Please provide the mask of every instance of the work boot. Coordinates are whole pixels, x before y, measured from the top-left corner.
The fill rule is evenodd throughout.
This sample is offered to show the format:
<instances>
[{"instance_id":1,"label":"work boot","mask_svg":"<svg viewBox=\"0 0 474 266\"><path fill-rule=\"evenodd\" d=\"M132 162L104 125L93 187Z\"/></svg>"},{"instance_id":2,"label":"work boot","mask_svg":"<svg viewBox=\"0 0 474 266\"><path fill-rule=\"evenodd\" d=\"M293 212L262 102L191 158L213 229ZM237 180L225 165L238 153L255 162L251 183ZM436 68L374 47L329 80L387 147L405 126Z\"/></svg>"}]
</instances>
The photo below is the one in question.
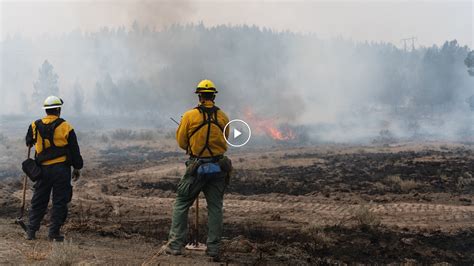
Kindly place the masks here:
<instances>
[{"instance_id":1,"label":"work boot","mask_svg":"<svg viewBox=\"0 0 474 266\"><path fill-rule=\"evenodd\" d=\"M35 240L36 238L36 231L29 230L27 233L26 240Z\"/></svg>"},{"instance_id":2,"label":"work boot","mask_svg":"<svg viewBox=\"0 0 474 266\"><path fill-rule=\"evenodd\" d=\"M64 236L59 233L59 230L58 232L52 233L51 232L48 236L49 241L62 242L64 241Z\"/></svg>"},{"instance_id":3,"label":"work boot","mask_svg":"<svg viewBox=\"0 0 474 266\"><path fill-rule=\"evenodd\" d=\"M207 256L211 257L214 260L212 261L218 262L220 258L220 256L219 251L217 251L206 249L206 252L205 252Z\"/></svg>"},{"instance_id":4,"label":"work boot","mask_svg":"<svg viewBox=\"0 0 474 266\"><path fill-rule=\"evenodd\" d=\"M170 246L167 246L165 250L165 253L168 254L175 256L182 255L182 253L180 249L179 250L171 248Z\"/></svg>"}]
</instances>

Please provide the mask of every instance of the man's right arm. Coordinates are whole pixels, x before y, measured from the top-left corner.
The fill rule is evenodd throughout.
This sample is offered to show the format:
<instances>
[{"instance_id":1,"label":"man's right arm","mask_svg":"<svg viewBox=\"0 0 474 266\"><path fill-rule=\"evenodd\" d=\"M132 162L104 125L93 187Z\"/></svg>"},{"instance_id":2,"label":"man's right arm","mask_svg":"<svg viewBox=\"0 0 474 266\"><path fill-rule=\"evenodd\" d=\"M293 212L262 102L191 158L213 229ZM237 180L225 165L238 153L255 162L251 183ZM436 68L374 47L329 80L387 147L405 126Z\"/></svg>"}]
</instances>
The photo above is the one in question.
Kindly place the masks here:
<instances>
[{"instance_id":1,"label":"man's right arm","mask_svg":"<svg viewBox=\"0 0 474 266\"><path fill-rule=\"evenodd\" d=\"M27 132L25 139L26 145L27 146L29 147L34 145L35 143L35 141L33 133L32 125L30 125Z\"/></svg>"},{"instance_id":2,"label":"man's right arm","mask_svg":"<svg viewBox=\"0 0 474 266\"><path fill-rule=\"evenodd\" d=\"M176 139L178 143L179 147L187 151L188 149L189 144L188 133L188 124L189 116L185 113L182 118L176 132Z\"/></svg>"}]
</instances>

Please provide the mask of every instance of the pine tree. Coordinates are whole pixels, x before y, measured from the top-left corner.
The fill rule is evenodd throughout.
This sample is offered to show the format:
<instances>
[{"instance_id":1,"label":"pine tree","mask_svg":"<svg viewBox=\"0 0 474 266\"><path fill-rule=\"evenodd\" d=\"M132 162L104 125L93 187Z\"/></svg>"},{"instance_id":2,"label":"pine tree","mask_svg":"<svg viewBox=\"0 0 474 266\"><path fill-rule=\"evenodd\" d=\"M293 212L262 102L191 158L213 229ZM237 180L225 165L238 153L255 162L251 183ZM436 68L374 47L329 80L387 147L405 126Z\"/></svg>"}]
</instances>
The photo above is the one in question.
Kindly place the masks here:
<instances>
[{"instance_id":1,"label":"pine tree","mask_svg":"<svg viewBox=\"0 0 474 266\"><path fill-rule=\"evenodd\" d=\"M46 59L42 65L39 69L38 74L38 80L34 83L34 87L33 98L35 102L37 99L42 100L46 99L47 96L53 95L57 96L59 92L58 83L58 75L53 71L53 67Z\"/></svg>"},{"instance_id":2,"label":"pine tree","mask_svg":"<svg viewBox=\"0 0 474 266\"><path fill-rule=\"evenodd\" d=\"M474 76L474 51L470 51L466 57L464 61L465 64L468 68L468 73L472 76Z\"/></svg>"},{"instance_id":3,"label":"pine tree","mask_svg":"<svg viewBox=\"0 0 474 266\"><path fill-rule=\"evenodd\" d=\"M78 80L76 80L76 81L73 88L74 93L74 97L73 104L76 114L81 114L83 110L84 98L83 90Z\"/></svg>"}]
</instances>

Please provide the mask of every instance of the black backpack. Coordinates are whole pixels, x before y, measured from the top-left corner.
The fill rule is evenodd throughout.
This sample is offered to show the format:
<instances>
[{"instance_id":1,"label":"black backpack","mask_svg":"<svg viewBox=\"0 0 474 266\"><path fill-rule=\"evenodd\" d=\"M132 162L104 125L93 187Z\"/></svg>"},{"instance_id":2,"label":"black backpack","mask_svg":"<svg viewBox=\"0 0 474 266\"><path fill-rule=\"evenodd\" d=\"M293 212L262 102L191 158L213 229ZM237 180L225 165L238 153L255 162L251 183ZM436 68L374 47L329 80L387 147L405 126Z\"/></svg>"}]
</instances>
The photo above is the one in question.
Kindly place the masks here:
<instances>
[{"instance_id":1,"label":"black backpack","mask_svg":"<svg viewBox=\"0 0 474 266\"><path fill-rule=\"evenodd\" d=\"M49 124L44 124L41 119L35 121L35 140L39 139L38 138L38 133L42 138L42 145L43 149L40 154L35 154L35 159L30 158L31 147L29 148L28 153L28 158L22 164L22 169L26 175L30 178L31 181L35 182L41 178L42 171L40 166L42 162L57 158L68 154L67 147L57 147L54 142L54 135L55 129L66 120L59 118ZM51 147L45 148L45 138L49 141Z\"/></svg>"},{"instance_id":2,"label":"black backpack","mask_svg":"<svg viewBox=\"0 0 474 266\"><path fill-rule=\"evenodd\" d=\"M63 156L67 156L68 152L67 146L61 147L57 147L54 142L54 133L57 127L59 127L66 120L59 118L49 124L44 124L41 119L35 121L36 128L35 132L36 136L35 139L38 140L38 134L40 134L42 141L42 150L40 154L36 154L36 160L38 164L50 160ZM47 148L45 147L45 140L48 140L51 145Z\"/></svg>"}]
</instances>

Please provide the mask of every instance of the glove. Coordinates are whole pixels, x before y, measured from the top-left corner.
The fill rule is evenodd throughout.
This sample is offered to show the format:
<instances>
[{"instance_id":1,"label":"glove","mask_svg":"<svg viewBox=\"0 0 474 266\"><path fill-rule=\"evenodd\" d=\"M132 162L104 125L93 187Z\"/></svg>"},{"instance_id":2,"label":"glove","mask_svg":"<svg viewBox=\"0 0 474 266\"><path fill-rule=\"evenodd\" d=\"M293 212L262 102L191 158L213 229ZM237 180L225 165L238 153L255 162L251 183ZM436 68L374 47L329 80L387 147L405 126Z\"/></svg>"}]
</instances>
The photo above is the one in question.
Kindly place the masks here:
<instances>
[{"instance_id":1,"label":"glove","mask_svg":"<svg viewBox=\"0 0 474 266\"><path fill-rule=\"evenodd\" d=\"M28 138L24 139L26 140L26 145L27 147L31 147L35 144L35 140L31 138L26 137Z\"/></svg>"},{"instance_id":2,"label":"glove","mask_svg":"<svg viewBox=\"0 0 474 266\"><path fill-rule=\"evenodd\" d=\"M28 129L28 131L25 137L26 146L28 146L29 147L34 145L35 143L35 139L33 137L34 134L31 125Z\"/></svg>"},{"instance_id":3,"label":"glove","mask_svg":"<svg viewBox=\"0 0 474 266\"><path fill-rule=\"evenodd\" d=\"M81 174L80 170L78 169L74 169L72 173L72 179L73 181L77 181L79 178Z\"/></svg>"}]
</instances>

